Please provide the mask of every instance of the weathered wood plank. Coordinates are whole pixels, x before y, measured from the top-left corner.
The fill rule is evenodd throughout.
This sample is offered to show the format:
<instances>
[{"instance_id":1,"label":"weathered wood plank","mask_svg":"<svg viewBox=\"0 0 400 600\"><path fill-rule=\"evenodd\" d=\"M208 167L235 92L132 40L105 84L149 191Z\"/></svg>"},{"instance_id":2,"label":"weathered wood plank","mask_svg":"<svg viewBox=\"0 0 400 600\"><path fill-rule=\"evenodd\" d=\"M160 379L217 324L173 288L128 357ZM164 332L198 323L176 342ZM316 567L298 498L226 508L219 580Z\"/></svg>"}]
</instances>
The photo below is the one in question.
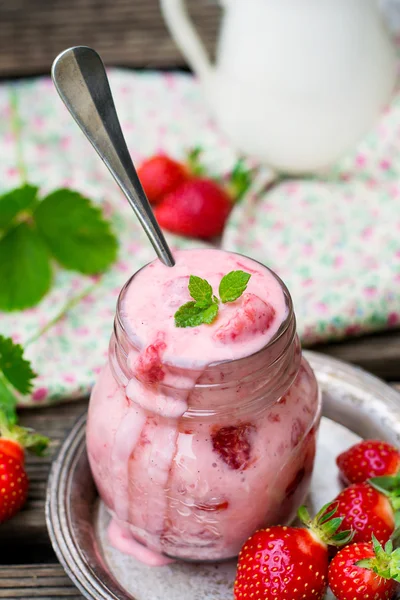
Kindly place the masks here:
<instances>
[{"instance_id":1,"label":"weathered wood plank","mask_svg":"<svg viewBox=\"0 0 400 600\"><path fill-rule=\"evenodd\" d=\"M91 46L97 49L107 65L131 66L148 68L179 67L185 66L185 61L169 34L163 21L158 0L71 0L67 3L63 0L14 0L10 2L0 2L0 76L21 75L49 72L52 61L58 53L68 47L80 44ZM188 0L188 6L205 44L211 55L213 55L221 11L217 0Z\"/></svg>"},{"instance_id":2,"label":"weathered wood plank","mask_svg":"<svg viewBox=\"0 0 400 600\"><path fill-rule=\"evenodd\" d=\"M12 545L17 547L21 544L49 544L45 522L44 509L47 481L52 461L58 450L61 443L77 419L85 411L87 404L87 400L83 400L38 410L29 410L21 411L21 423L33 427L39 432L49 435L51 439L51 445L48 455L42 458L27 456L27 468L30 484L28 501L22 511L12 520L1 525L0 532L0 540L9 540ZM0 543L0 561L4 561L3 547Z\"/></svg>"},{"instance_id":3,"label":"weathered wood plank","mask_svg":"<svg viewBox=\"0 0 400 600\"><path fill-rule=\"evenodd\" d=\"M392 331L373 335L353 340L347 340L341 343L332 344L315 347L314 349L345 361L356 364L376 375L386 380L393 381L400 381L400 331Z\"/></svg>"},{"instance_id":4,"label":"weathered wood plank","mask_svg":"<svg viewBox=\"0 0 400 600\"><path fill-rule=\"evenodd\" d=\"M11 600L15 599L22 600L30 600L34 598L38 600L55 600L61 598L66 598L74 600L82 600L82 596L74 585L67 576L61 566L57 564L50 565L27 565L0 567L0 598Z\"/></svg>"}]
</instances>

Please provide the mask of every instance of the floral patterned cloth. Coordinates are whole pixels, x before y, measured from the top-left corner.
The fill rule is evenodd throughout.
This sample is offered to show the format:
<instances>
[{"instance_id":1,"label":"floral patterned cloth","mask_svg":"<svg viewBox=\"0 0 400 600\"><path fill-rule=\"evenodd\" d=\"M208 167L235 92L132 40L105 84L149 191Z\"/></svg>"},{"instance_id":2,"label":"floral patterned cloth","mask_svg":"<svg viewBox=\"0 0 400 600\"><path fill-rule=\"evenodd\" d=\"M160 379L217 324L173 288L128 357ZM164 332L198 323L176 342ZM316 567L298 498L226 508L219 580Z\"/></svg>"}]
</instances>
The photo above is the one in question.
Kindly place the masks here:
<instances>
[{"instance_id":1,"label":"floral patterned cloth","mask_svg":"<svg viewBox=\"0 0 400 600\"><path fill-rule=\"evenodd\" d=\"M322 178L277 183L270 192L258 195L251 192L233 212L222 241L222 247L247 254L269 265L281 275L293 295L301 338L307 343L398 325L400 320L400 160L400 94L374 129L360 144L357 150L346 157ZM22 127L21 151L30 183L39 185L43 193L64 186L76 189L102 204L104 211L111 218L120 241L120 260L97 284L88 278L61 269L56 273L55 287L38 307L24 312L0 315L0 332L26 345L40 328L54 318L69 299L90 288L91 292L39 340L27 344L26 351L39 375L32 396L22 399L22 404L42 404L81 396L89 391L106 357L117 296L122 285L132 273L155 256L128 205L106 169L62 104L48 78L0 85L0 189L5 191L20 184L20 175L16 168L17 146L11 123L10 88L17 94ZM229 171L237 159L236 153L211 121L196 81L190 75L135 73L112 69L110 73L111 85L127 142L135 162L161 149L180 159L188 147L199 144L205 149L204 158L212 173L221 175ZM262 186L273 179L273 173L261 168L255 185ZM168 237L175 247L200 246L198 242Z\"/></svg>"}]
</instances>

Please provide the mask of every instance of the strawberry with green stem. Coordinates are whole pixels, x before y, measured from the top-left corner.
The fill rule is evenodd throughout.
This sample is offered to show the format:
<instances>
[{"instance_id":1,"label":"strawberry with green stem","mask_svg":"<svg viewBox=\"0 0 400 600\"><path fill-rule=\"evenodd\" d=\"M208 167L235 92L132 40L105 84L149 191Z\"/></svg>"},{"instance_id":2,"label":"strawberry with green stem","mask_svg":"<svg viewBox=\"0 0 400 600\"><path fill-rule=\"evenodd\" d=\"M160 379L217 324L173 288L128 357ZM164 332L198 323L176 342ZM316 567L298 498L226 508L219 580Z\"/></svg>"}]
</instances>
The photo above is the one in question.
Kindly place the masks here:
<instances>
[{"instance_id":1,"label":"strawberry with green stem","mask_svg":"<svg viewBox=\"0 0 400 600\"><path fill-rule=\"evenodd\" d=\"M190 152L188 158L189 176L171 189L166 189L161 201L154 211L160 225L169 231L177 234L204 239L212 238L220 235L235 202L239 201L250 187L252 180L253 171L247 168L242 158L237 162L229 176L224 181L207 176L204 168L200 163L201 148L197 147Z\"/></svg>"},{"instance_id":2,"label":"strawberry with green stem","mask_svg":"<svg viewBox=\"0 0 400 600\"><path fill-rule=\"evenodd\" d=\"M299 517L307 528L300 528L276 526L257 531L244 545L239 555L237 574L234 587L234 600L278 600L322 600L326 591L328 579L328 545L340 547L350 542L353 533L338 531L343 519L335 516L335 509L329 510L327 504L319 512L313 520L304 506L299 509Z\"/></svg>"},{"instance_id":3,"label":"strawberry with green stem","mask_svg":"<svg viewBox=\"0 0 400 600\"><path fill-rule=\"evenodd\" d=\"M45 451L49 442L48 438L36 433L29 429L18 426L17 421L16 408L19 394L28 394L32 388L32 382L36 375L32 369L30 363L23 357L23 348L8 338L0 335L0 493L0 523L14 516L21 508L26 501L28 490L28 480L24 466L26 450L41 456Z\"/></svg>"},{"instance_id":4,"label":"strawberry with green stem","mask_svg":"<svg viewBox=\"0 0 400 600\"><path fill-rule=\"evenodd\" d=\"M400 454L399 450L387 442L380 440L363 440L342 453L337 457L336 462L339 469L342 480L347 484L362 483L371 478L387 475L396 475L400 470Z\"/></svg>"},{"instance_id":5,"label":"strawberry with green stem","mask_svg":"<svg viewBox=\"0 0 400 600\"><path fill-rule=\"evenodd\" d=\"M400 524L400 475L374 478L364 483L354 484L343 490L331 504L331 508L335 507L339 516L343 517L342 528L352 528L354 532L354 541L369 543L373 534L381 544L385 544Z\"/></svg>"},{"instance_id":6,"label":"strawberry with green stem","mask_svg":"<svg viewBox=\"0 0 400 600\"><path fill-rule=\"evenodd\" d=\"M400 576L400 548L393 550L393 544L390 539L383 548L376 538L372 535L372 543L364 543L352 544L339 551L330 564L328 574L329 585L337 600L365 600L369 598L373 600L390 600L394 595Z\"/></svg>"}]
</instances>

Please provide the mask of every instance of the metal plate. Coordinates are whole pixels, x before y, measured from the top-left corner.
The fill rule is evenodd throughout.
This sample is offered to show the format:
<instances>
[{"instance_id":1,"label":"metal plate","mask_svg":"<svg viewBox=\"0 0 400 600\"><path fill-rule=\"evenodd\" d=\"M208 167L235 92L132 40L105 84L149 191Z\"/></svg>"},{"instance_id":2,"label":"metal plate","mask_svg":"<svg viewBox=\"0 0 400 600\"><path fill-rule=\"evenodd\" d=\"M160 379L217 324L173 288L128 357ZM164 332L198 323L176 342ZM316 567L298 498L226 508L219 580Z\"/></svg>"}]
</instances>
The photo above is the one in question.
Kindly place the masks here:
<instances>
[{"instance_id":1,"label":"metal plate","mask_svg":"<svg viewBox=\"0 0 400 600\"><path fill-rule=\"evenodd\" d=\"M98 600L189 600L227 600L231 598L235 569L234 562L212 565L175 564L167 567L151 568L138 564L133 558L123 555L109 545L106 534L108 516L98 497L90 472L85 445L85 432L86 414L78 421L65 441L53 465L48 486L46 510L47 525L55 552L66 571L85 597ZM343 449L355 442L359 437L384 439L400 447L400 394L376 378L357 368L323 355L304 352L315 372L323 394L323 420L318 444L317 461L312 483L309 503L313 509L334 497L339 489L339 481L330 474L335 473L334 458Z\"/></svg>"}]
</instances>

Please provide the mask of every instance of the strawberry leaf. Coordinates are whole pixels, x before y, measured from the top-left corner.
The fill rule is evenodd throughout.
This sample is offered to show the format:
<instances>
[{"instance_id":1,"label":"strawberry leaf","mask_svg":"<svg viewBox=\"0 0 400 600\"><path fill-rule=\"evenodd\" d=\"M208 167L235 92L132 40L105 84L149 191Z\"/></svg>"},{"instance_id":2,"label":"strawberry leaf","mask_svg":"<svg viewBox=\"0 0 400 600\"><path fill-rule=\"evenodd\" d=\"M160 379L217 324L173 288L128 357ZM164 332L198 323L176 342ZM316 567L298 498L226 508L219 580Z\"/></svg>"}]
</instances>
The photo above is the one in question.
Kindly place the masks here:
<instances>
[{"instance_id":1,"label":"strawberry leaf","mask_svg":"<svg viewBox=\"0 0 400 600\"><path fill-rule=\"evenodd\" d=\"M200 146L196 146L189 151L187 155L187 165L192 176L196 176L199 177L205 174L206 170L199 160L203 151Z\"/></svg>"},{"instance_id":2,"label":"strawberry leaf","mask_svg":"<svg viewBox=\"0 0 400 600\"><path fill-rule=\"evenodd\" d=\"M392 476L387 476L375 477L368 480L368 483L375 489L389 498L393 508L396 512L400 510L400 474Z\"/></svg>"},{"instance_id":3,"label":"strawberry leaf","mask_svg":"<svg viewBox=\"0 0 400 600\"><path fill-rule=\"evenodd\" d=\"M17 216L22 212L27 211L33 207L37 198L38 187L27 184L26 185L8 192L0 197L0 229L6 229L11 226Z\"/></svg>"},{"instance_id":4,"label":"strawberry leaf","mask_svg":"<svg viewBox=\"0 0 400 600\"><path fill-rule=\"evenodd\" d=\"M28 394L32 388L32 380L36 377L36 373L32 369L30 362L24 358L23 353L24 351L21 345L14 343L12 339L0 335L0 369L10 384L22 394Z\"/></svg>"},{"instance_id":5,"label":"strawberry leaf","mask_svg":"<svg viewBox=\"0 0 400 600\"><path fill-rule=\"evenodd\" d=\"M219 295L222 303L232 302L239 298L246 289L249 280L251 276L250 274L240 270L236 271L233 271L224 276L221 281L219 287Z\"/></svg>"},{"instance_id":6,"label":"strawberry leaf","mask_svg":"<svg viewBox=\"0 0 400 600\"><path fill-rule=\"evenodd\" d=\"M0 372L0 411L4 414L6 421L12 425L16 423L17 419L16 410L17 398L4 374Z\"/></svg>"},{"instance_id":7,"label":"strawberry leaf","mask_svg":"<svg viewBox=\"0 0 400 600\"><path fill-rule=\"evenodd\" d=\"M7 311L21 310L33 306L38 303L51 287L52 274L48 250L37 231L27 223L21 223L10 230L0 241L0 310Z\"/></svg>"},{"instance_id":8,"label":"strawberry leaf","mask_svg":"<svg viewBox=\"0 0 400 600\"><path fill-rule=\"evenodd\" d=\"M18 442L21 446L37 456L43 456L49 445L49 438L37 433L31 429L18 426L19 425L10 426L8 433L7 431L8 436Z\"/></svg>"},{"instance_id":9,"label":"strawberry leaf","mask_svg":"<svg viewBox=\"0 0 400 600\"><path fill-rule=\"evenodd\" d=\"M111 229L109 222L104 219L100 209L78 193L67 189L60 189L47 196L38 206L34 214L34 218L38 229L55 259L66 268L86 274L96 274L106 270L117 258L117 240Z\"/></svg>"},{"instance_id":10,"label":"strawberry leaf","mask_svg":"<svg viewBox=\"0 0 400 600\"><path fill-rule=\"evenodd\" d=\"M240 158L235 165L230 177L229 188L231 195L235 200L235 202L239 202L243 197L251 186L253 178L253 170L246 167L244 159Z\"/></svg>"}]
</instances>

